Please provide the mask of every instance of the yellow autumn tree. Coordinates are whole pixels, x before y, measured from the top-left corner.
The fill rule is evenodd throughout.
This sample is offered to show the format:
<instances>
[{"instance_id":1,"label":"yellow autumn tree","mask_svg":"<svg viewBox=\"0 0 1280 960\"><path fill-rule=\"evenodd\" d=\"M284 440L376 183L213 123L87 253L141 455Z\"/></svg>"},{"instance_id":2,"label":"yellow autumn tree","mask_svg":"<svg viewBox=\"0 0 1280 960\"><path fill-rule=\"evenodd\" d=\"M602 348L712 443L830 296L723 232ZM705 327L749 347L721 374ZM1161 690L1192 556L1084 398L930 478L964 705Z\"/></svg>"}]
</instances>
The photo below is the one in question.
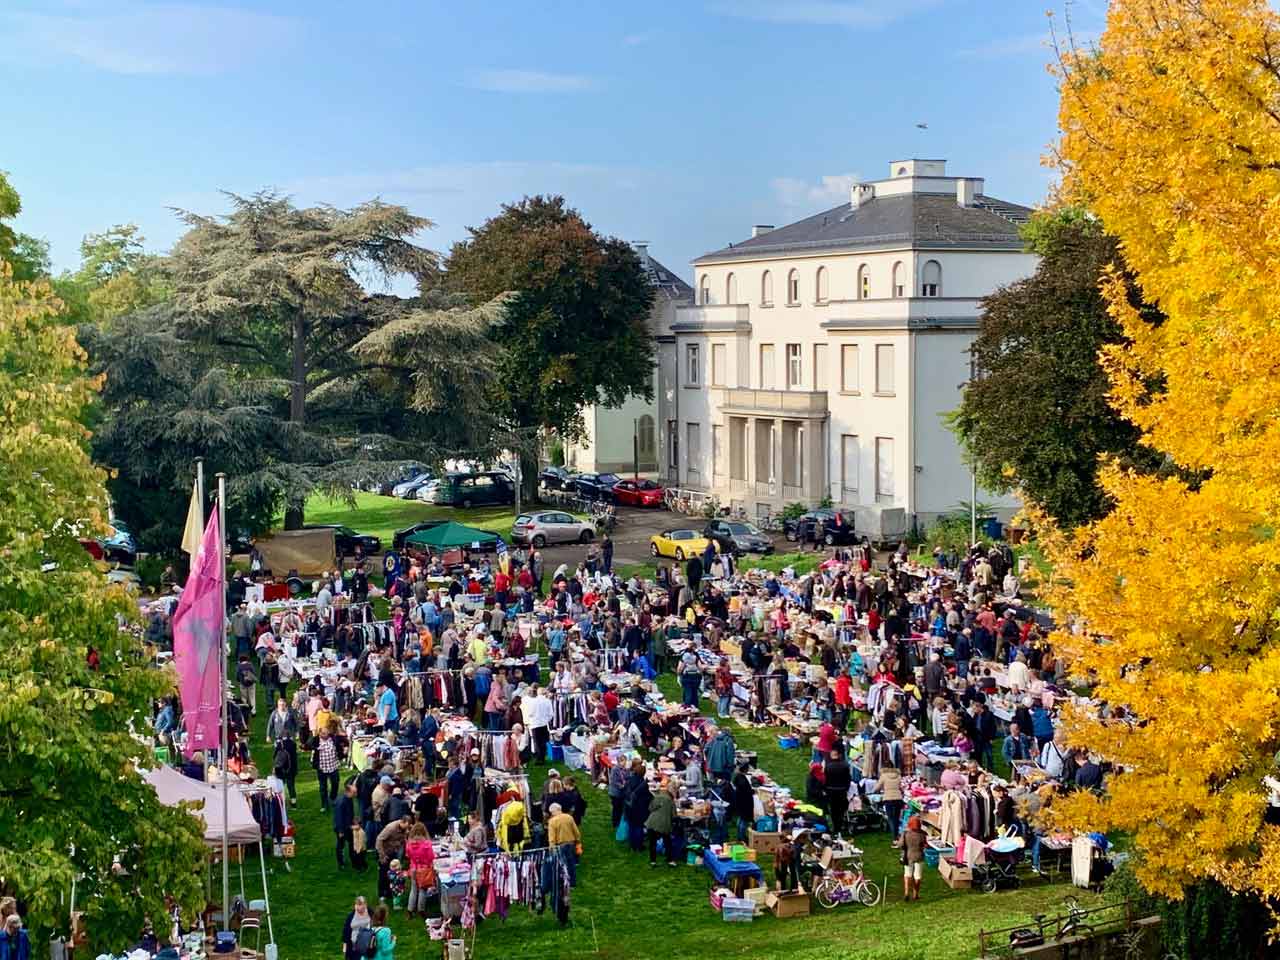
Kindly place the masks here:
<instances>
[{"instance_id":1,"label":"yellow autumn tree","mask_svg":"<svg viewBox=\"0 0 1280 960\"><path fill-rule=\"evenodd\" d=\"M1265 775L1275 772L1280 739L1280 20L1264 0L1112 0L1104 33L1094 49L1069 52L1062 58L1059 161L1066 195L1096 211L1120 243L1147 300L1158 304L1167 319L1157 327L1142 322L1116 285L1110 307L1132 343L1105 352L1115 406L1141 427L1144 442L1166 457L1180 478L1132 475L1108 466L1101 477L1116 506L1109 516L1072 534L1048 538L1057 574L1051 598L1060 616L1075 626L1057 637L1078 671L1095 675L1100 699L1130 707L1138 723L1108 722L1078 711L1066 721L1071 739L1122 764L1105 797L1076 797L1058 811L1075 827L1129 830L1139 850L1139 879L1151 890L1177 898L1185 886L1208 877L1235 889L1280 898L1280 829L1264 824Z\"/></svg>"}]
</instances>

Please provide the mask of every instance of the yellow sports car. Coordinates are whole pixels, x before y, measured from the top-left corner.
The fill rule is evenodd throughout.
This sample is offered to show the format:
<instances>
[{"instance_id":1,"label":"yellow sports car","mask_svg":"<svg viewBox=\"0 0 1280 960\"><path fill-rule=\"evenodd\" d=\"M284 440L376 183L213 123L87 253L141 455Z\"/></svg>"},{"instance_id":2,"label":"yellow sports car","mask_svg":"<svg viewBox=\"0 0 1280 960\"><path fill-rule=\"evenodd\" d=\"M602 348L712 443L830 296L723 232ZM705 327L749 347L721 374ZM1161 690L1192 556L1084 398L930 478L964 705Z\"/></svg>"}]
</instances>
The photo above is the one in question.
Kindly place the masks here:
<instances>
[{"instance_id":1,"label":"yellow sports car","mask_svg":"<svg viewBox=\"0 0 1280 960\"><path fill-rule=\"evenodd\" d=\"M664 531L651 537L650 550L654 557L672 557L680 561L693 556L702 554L706 549L710 541L694 529L676 529Z\"/></svg>"}]
</instances>

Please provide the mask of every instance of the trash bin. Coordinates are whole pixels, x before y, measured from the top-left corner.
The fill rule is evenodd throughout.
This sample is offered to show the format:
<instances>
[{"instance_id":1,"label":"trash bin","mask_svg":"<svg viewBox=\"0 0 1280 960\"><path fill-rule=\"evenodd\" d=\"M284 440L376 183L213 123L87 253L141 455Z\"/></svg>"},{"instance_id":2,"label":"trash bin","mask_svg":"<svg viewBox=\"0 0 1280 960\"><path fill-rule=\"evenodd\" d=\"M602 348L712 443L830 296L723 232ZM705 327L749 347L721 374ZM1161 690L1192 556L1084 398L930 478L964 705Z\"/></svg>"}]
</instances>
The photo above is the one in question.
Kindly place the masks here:
<instances>
[{"instance_id":1,"label":"trash bin","mask_svg":"<svg viewBox=\"0 0 1280 960\"><path fill-rule=\"evenodd\" d=\"M994 517L984 518L982 524L982 528L987 539L996 540L1000 539L1002 535L1002 525L1000 521Z\"/></svg>"}]
</instances>

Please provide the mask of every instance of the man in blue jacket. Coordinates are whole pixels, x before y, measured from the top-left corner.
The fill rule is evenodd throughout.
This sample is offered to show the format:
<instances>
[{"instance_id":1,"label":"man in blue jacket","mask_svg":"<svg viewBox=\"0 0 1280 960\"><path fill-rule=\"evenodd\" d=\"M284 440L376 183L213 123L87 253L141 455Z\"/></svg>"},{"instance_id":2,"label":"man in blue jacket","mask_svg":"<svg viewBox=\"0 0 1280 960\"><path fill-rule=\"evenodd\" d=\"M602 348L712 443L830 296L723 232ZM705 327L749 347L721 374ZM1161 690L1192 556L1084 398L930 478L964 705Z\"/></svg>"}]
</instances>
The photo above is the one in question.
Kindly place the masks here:
<instances>
[{"instance_id":1,"label":"man in blue jacket","mask_svg":"<svg viewBox=\"0 0 1280 960\"><path fill-rule=\"evenodd\" d=\"M713 778L723 784L730 781L734 767L736 756L736 744L731 734L727 731L721 728L707 745L705 752L707 767Z\"/></svg>"}]
</instances>

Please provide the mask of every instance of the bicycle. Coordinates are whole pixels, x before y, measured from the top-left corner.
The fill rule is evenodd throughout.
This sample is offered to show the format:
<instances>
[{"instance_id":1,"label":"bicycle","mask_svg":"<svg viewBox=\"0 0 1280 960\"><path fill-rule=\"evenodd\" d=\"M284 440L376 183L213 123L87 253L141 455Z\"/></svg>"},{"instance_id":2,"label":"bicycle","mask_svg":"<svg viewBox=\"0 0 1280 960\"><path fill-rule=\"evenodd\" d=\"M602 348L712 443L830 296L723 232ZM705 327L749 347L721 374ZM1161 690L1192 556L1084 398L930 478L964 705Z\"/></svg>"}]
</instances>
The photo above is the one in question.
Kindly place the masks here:
<instances>
[{"instance_id":1,"label":"bicycle","mask_svg":"<svg viewBox=\"0 0 1280 960\"><path fill-rule=\"evenodd\" d=\"M881 893L879 886L866 878L862 871L841 870L827 872L817 884L814 890L814 895L820 905L827 909L832 909L840 904L856 902L869 907L880 903Z\"/></svg>"}]
</instances>

